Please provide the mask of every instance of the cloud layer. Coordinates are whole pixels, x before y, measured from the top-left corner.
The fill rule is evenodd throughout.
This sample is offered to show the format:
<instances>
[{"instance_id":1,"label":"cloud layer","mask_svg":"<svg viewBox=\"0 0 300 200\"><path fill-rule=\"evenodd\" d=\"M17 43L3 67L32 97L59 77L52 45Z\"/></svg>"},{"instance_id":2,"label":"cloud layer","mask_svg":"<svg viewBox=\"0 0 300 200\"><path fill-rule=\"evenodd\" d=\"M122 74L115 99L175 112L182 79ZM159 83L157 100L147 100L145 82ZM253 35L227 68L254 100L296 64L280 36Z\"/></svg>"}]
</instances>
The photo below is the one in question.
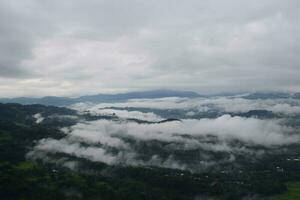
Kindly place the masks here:
<instances>
[{"instance_id":1,"label":"cloud layer","mask_svg":"<svg viewBox=\"0 0 300 200\"><path fill-rule=\"evenodd\" d=\"M228 115L224 115L215 119L203 119L197 120L193 119L155 124L140 124L133 122L101 120L79 123L69 128L63 129L66 135L64 138L58 140L50 138L46 138L39 141L32 151L27 156L31 158L44 158L46 153L62 153L90 160L96 162L101 162L111 165L123 164L128 165L156 166L170 168L184 169L194 171L200 170L216 164L232 162L235 160L235 155L241 154L252 159L259 155L263 154L265 148L271 148L278 145L285 145L299 142L300 139L298 135L292 134L295 129L283 125L277 120L262 120L254 118L232 117ZM215 153L221 153L222 159L213 157Z\"/></svg>"},{"instance_id":2,"label":"cloud layer","mask_svg":"<svg viewBox=\"0 0 300 200\"><path fill-rule=\"evenodd\" d=\"M238 96L234 96L230 97L223 97L201 98L181 98L175 97L169 98L147 99L132 99L125 102L117 103L105 103L95 104L84 102L73 105L70 107L79 111L84 111L88 110L92 114L100 114L111 113L115 113L121 117L125 117L130 118L130 116L134 117L134 114L137 118L141 117L144 119L148 118L151 119L159 118L151 113L132 112L126 111L127 108L136 109L136 110L145 108L149 109L168 110L179 110L186 111L186 115L192 117L197 113L213 111L232 113L247 112L253 110L266 110L278 114L293 115L300 114L300 101L295 99L269 99L265 100L257 99L252 100L243 98ZM118 109L126 109L124 110L116 110Z\"/></svg>"},{"instance_id":3,"label":"cloud layer","mask_svg":"<svg viewBox=\"0 0 300 200\"><path fill-rule=\"evenodd\" d=\"M206 98L181 98L131 99L124 102L95 104L87 102L78 103L70 107L78 111L77 124L62 128L64 135L61 139L45 138L39 141L27 156L32 159L40 159L75 169L79 162L73 157L86 159L95 162L101 162L110 165L124 165L155 166L188 170L195 172L210 169L224 168L242 165L246 162L253 162L266 156L284 152L288 145L300 144L299 125L300 104L298 99L246 99L239 95L237 96L225 96ZM274 115L270 117L242 115L253 110L271 111ZM37 123L43 123L44 118L39 114L35 114ZM48 116L52 118L74 118L74 116ZM57 153L64 154L63 158L53 158ZM180 120L173 120L169 117L174 117Z\"/></svg>"}]
</instances>

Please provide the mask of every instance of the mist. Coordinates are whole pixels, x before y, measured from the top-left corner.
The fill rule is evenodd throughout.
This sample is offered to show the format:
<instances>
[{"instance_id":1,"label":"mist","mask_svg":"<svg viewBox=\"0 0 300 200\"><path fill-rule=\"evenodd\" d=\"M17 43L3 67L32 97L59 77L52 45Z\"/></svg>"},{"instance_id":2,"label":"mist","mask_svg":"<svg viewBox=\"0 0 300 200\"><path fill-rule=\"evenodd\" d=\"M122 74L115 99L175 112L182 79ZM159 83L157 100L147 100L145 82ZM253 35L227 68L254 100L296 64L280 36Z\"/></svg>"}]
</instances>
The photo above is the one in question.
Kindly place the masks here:
<instances>
[{"instance_id":1,"label":"mist","mask_svg":"<svg viewBox=\"0 0 300 200\"><path fill-rule=\"evenodd\" d=\"M267 150L268 154L278 147L294 144L300 141L297 129L288 124L285 118L297 114L298 100L249 100L238 97L221 97L216 99L208 98L198 98L194 99L184 98L172 98L131 100L121 103L102 103L97 105L86 103L77 104L70 107L77 109L80 114L88 114L95 117L110 116L115 117L115 120L101 119L89 121L78 121L74 126L61 128L65 135L61 140L47 138L40 140L28 155L33 158L38 155L61 153L94 161L114 165L156 166L160 167L181 169L193 171L201 170L227 163L234 163L237 155L242 155L251 159L259 158L264 155ZM282 115L287 117L264 118L235 116L225 112L236 113L247 112L253 109L265 109ZM155 113L157 109L161 111L179 110L183 112L187 118L174 121L161 121L163 117ZM225 113L213 118L194 118L198 112L209 114L212 110ZM179 152L191 152L192 157L196 156L198 160L188 161ZM223 158L215 161L214 154L221 154ZM147 120L142 122L128 120L130 119ZM146 113L141 108L148 110Z\"/></svg>"}]
</instances>

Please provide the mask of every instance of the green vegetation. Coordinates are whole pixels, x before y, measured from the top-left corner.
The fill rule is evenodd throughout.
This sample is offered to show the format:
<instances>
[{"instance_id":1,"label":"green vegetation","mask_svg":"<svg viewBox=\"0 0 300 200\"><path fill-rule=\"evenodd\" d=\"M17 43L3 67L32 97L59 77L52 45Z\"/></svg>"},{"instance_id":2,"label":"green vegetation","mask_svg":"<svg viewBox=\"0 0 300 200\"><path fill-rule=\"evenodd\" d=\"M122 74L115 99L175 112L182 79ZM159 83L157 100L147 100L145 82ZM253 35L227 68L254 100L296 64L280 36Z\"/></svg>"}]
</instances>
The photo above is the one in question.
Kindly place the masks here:
<instances>
[{"instance_id":1,"label":"green vegetation","mask_svg":"<svg viewBox=\"0 0 300 200\"><path fill-rule=\"evenodd\" d=\"M74 111L63 108L49 107L37 105L25 106L14 104L0 104L0 199L10 200L21 199L81 199L134 200L193 200L198 196L212 197L223 200L239 200L247 196L271 196L275 194L285 193L275 199L292 199L299 196L299 183L288 185L288 192L284 193L287 189L284 183L290 181L300 181L300 162L292 160L286 161L290 156L298 158L300 153L300 145L289 145L284 152L263 157L255 162L249 161L241 156L236 158L239 162L239 166L228 166L227 170L222 172L216 169L196 174L186 171L149 167L112 166L74 157L70 155L59 153L54 154L50 157L54 162L47 163L42 160L26 160L26 155L33 147L36 141L48 137L59 139L63 137L60 127L69 126L75 122L71 121L49 120L37 125L32 115L40 112L44 116L59 115L76 115ZM61 166L55 162L64 159L79 162L79 167L74 170Z\"/></svg>"},{"instance_id":2,"label":"green vegetation","mask_svg":"<svg viewBox=\"0 0 300 200\"><path fill-rule=\"evenodd\" d=\"M300 182L291 182L287 184L288 191L282 194L267 198L261 199L264 200L299 200L300 198Z\"/></svg>"}]
</instances>

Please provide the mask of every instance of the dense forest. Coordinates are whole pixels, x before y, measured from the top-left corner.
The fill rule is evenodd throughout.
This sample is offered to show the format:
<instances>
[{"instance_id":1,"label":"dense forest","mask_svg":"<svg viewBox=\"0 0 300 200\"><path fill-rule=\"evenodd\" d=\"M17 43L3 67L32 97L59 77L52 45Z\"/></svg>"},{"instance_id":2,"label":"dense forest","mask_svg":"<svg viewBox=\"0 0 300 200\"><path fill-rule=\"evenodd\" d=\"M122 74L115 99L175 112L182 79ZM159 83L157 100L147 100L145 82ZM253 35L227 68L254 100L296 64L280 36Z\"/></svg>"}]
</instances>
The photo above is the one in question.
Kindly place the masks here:
<instances>
[{"instance_id":1,"label":"dense forest","mask_svg":"<svg viewBox=\"0 0 300 200\"><path fill-rule=\"evenodd\" d=\"M80 167L71 169L56 162L46 162L42 159L30 159L27 155L38 140L49 137L58 139L65 136L60 128L70 126L76 123L77 119L94 120L89 114L79 114L73 110L49 106L36 105L0 104L0 199L102 199L113 200L172 199L226 199L230 200L247 198L252 199L271 196L285 192L287 188L285 183L300 180L300 144L286 146L284 151L273 154L266 155L255 162L240 158L239 168L232 166L226 166L225 170L212 169L194 174L192 171L146 166L110 165L99 162L94 162L90 160L63 153L54 153L52 157L74 160L80 162ZM36 123L35 113L41 113L45 118L44 123ZM68 115L77 116L76 120L72 118L51 117L52 116L64 116ZM135 123L144 123L138 121Z\"/></svg>"}]
</instances>

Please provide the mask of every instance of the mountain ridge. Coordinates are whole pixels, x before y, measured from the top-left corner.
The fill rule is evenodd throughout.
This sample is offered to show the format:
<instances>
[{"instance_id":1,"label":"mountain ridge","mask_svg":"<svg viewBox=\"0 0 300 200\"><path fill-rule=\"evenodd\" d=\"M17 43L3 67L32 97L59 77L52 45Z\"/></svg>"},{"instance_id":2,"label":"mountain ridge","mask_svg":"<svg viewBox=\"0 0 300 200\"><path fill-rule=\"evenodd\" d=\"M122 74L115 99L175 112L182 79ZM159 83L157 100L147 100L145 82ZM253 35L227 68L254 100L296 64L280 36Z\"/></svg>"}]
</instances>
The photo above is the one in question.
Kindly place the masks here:
<instances>
[{"instance_id":1,"label":"mountain ridge","mask_svg":"<svg viewBox=\"0 0 300 200\"><path fill-rule=\"evenodd\" d=\"M66 97L51 96L47 96L39 98L28 97L6 98L1 98L0 103L17 103L25 105L34 104L38 104L56 106L68 106L76 103L83 102L101 103L102 102L119 102L125 101L131 99L139 99L146 98L151 99L155 98L178 97L185 97L192 98L204 96L192 91L186 91L164 90L150 90L152 91L130 92L126 93L108 94L101 94L81 96L76 98Z\"/></svg>"},{"instance_id":2,"label":"mountain ridge","mask_svg":"<svg viewBox=\"0 0 300 200\"><path fill-rule=\"evenodd\" d=\"M142 91L122 93L112 94L108 94L102 93L94 95L87 95L74 98L70 97L48 96L38 98L32 97L3 98L0 98L0 103L18 103L24 105L37 104L53 106L68 106L76 103L85 102L97 103L112 102L122 102L126 101L130 99L150 99L161 98L174 97L189 98L206 97L229 96L233 95L222 95L218 94L206 95L201 94L191 91L162 90L151 90L149 91ZM252 92L239 97L241 98L248 99L295 99L300 99L300 93L274 92Z\"/></svg>"}]
</instances>

